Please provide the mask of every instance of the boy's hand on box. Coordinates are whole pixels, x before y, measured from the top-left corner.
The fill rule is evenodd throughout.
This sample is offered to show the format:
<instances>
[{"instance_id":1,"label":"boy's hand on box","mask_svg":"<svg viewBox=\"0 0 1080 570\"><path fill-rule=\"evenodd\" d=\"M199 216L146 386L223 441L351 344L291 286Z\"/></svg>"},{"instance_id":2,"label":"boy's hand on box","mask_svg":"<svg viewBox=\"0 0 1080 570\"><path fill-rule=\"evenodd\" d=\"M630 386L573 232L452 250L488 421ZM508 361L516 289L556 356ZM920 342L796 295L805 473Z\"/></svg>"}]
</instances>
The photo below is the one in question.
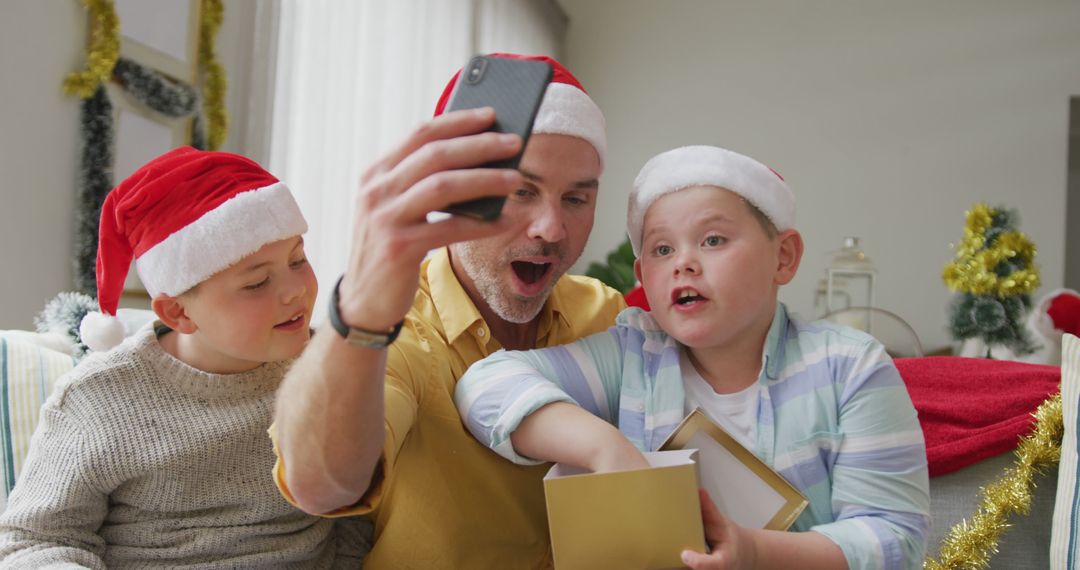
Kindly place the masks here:
<instances>
[{"instance_id":1,"label":"boy's hand on box","mask_svg":"<svg viewBox=\"0 0 1080 570\"><path fill-rule=\"evenodd\" d=\"M686 550L682 552L682 560L689 568L712 570L738 570L754 568L756 555L754 542L747 531L722 515L704 489L699 489L705 534L711 552L707 554Z\"/></svg>"},{"instance_id":2,"label":"boy's hand on box","mask_svg":"<svg viewBox=\"0 0 1080 570\"><path fill-rule=\"evenodd\" d=\"M648 468L649 464L643 454L620 433L616 432L617 437L612 437L610 444L605 446L600 449L589 466L592 471L596 473L632 470Z\"/></svg>"},{"instance_id":3,"label":"boy's hand on box","mask_svg":"<svg viewBox=\"0 0 1080 570\"><path fill-rule=\"evenodd\" d=\"M513 447L518 454L538 460L563 463L595 472L606 472L645 468L649 465L643 454L614 426L571 402L558 401L546 404L523 419L510 436Z\"/></svg>"}]
</instances>

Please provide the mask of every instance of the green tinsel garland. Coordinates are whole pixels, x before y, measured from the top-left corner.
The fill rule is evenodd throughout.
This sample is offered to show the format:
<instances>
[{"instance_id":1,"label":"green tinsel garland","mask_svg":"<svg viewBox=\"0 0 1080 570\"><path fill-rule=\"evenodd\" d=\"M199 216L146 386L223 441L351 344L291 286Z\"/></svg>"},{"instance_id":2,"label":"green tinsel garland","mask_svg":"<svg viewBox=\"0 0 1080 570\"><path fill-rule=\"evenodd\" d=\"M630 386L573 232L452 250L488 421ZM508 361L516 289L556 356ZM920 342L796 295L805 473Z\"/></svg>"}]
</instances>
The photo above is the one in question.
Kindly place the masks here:
<instances>
[{"instance_id":1,"label":"green tinsel garland","mask_svg":"<svg viewBox=\"0 0 1080 570\"><path fill-rule=\"evenodd\" d=\"M95 296L97 292L95 271L98 229L101 208L106 195L113 187L113 119L112 106L104 86L99 85L93 95L81 101L81 126L82 142L79 183L78 187L77 226L74 263L75 269L74 279L76 289Z\"/></svg>"},{"instance_id":2,"label":"green tinsel garland","mask_svg":"<svg viewBox=\"0 0 1080 570\"><path fill-rule=\"evenodd\" d=\"M146 106L169 117L177 118L189 116L198 108L199 98L197 91L194 87L177 82L166 76L143 66L132 60L121 57L117 61L113 71L113 78L129 93Z\"/></svg>"},{"instance_id":3,"label":"green tinsel garland","mask_svg":"<svg viewBox=\"0 0 1080 570\"><path fill-rule=\"evenodd\" d=\"M174 118L192 117L192 126L189 143L192 147L206 151L207 145L202 116L199 112L201 108L201 100L198 90L192 86L182 83L127 58L119 58L115 67L113 77L126 91L142 104L155 111Z\"/></svg>"},{"instance_id":4,"label":"green tinsel garland","mask_svg":"<svg viewBox=\"0 0 1080 570\"><path fill-rule=\"evenodd\" d=\"M129 59L120 57L114 69L113 78L130 94L141 103L151 109L173 118L192 117L192 123L189 146L202 150L208 149L203 118L201 114L201 98L197 89L193 86L182 83Z\"/></svg>"}]
</instances>

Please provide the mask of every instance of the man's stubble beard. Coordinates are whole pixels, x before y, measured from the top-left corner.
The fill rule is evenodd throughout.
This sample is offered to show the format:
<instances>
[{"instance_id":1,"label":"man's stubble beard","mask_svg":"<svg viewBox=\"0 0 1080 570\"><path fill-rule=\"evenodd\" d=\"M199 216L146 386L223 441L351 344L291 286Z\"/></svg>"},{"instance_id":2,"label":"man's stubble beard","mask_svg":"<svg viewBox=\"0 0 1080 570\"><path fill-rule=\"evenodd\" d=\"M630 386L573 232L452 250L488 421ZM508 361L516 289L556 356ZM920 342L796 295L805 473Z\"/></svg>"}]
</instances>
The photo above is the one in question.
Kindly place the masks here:
<instances>
[{"instance_id":1,"label":"man's stubble beard","mask_svg":"<svg viewBox=\"0 0 1080 570\"><path fill-rule=\"evenodd\" d=\"M511 323L524 324L534 319L543 307L555 285L576 260L567 263L562 249L555 245L548 244L539 251L522 251L508 250L497 259L485 258L484 252L476 242L464 242L456 245L456 257L472 280L480 296L492 311L501 318ZM524 297L510 293L501 283L499 277L499 270L508 266L508 260L523 256L556 253L559 259L557 265L553 269L553 277L541 293L533 297Z\"/></svg>"}]
</instances>

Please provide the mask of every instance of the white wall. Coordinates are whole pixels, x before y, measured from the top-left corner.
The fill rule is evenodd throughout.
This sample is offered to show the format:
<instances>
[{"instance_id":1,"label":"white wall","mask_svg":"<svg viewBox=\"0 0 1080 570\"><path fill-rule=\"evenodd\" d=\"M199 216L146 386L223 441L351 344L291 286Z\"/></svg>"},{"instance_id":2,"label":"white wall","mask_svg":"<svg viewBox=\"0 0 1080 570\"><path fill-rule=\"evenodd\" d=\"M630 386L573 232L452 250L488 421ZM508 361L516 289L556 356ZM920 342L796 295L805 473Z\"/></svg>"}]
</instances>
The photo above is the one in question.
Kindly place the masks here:
<instances>
[{"instance_id":1,"label":"white wall","mask_svg":"<svg viewBox=\"0 0 1080 570\"><path fill-rule=\"evenodd\" d=\"M86 14L80 1L11 0L0 3L0 161L0 174L3 178L0 208L0 329L32 328L33 317L59 292L73 289L73 248L79 149L79 99L63 95L60 84L67 73L85 68ZM243 152L243 134L247 129L245 111L249 96L247 87L252 67L252 41L255 0L230 0L226 5L225 19L217 41L219 58L225 67L229 84L226 105L233 119L232 131L223 150Z\"/></svg>"},{"instance_id":2,"label":"white wall","mask_svg":"<svg viewBox=\"0 0 1080 570\"><path fill-rule=\"evenodd\" d=\"M610 151L596 227L579 269L590 260L602 259L623 238L626 196L638 168L652 155L676 146L703 142L728 147L765 161L784 175L799 199L799 223L808 247L798 278L780 294L796 311L810 315L815 282L823 275L829 253L847 235L858 235L879 269L878 304L908 319L930 350L948 345L947 304L952 296L939 277L963 231L964 213L976 200L1019 208L1023 230L1036 242L1045 291L1063 285L1068 96L1080 94L1080 3L1051 1L1015 2L974 0L867 3L840 1L764 0L744 3L691 0L560 0L571 19L564 57L607 115Z\"/></svg>"},{"instance_id":3,"label":"white wall","mask_svg":"<svg viewBox=\"0 0 1080 570\"><path fill-rule=\"evenodd\" d=\"M72 276L75 190L78 150L78 104L61 93L61 81L67 72L82 69L82 48L85 38L83 9L78 2L43 2L20 0L0 4L0 145L0 173L3 179L0 206L0 259L4 268L0 282L0 328L31 328L33 315L57 292L70 287Z\"/></svg>"}]
</instances>

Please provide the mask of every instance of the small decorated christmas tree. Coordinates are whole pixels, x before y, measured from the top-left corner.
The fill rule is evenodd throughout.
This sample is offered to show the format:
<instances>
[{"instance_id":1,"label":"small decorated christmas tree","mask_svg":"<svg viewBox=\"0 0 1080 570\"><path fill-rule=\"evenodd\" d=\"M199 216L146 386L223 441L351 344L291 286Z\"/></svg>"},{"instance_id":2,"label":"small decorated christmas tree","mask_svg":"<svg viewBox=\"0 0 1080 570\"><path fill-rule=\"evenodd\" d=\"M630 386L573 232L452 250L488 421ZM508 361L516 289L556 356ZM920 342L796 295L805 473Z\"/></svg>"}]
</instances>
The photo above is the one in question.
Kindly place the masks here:
<instances>
[{"instance_id":1,"label":"small decorated christmas tree","mask_svg":"<svg viewBox=\"0 0 1080 570\"><path fill-rule=\"evenodd\" d=\"M950 329L956 340L979 338L985 342L989 358L992 345L1002 345L1017 355L1029 354L1037 348L1031 341L1024 324L1024 319L1032 304L1030 295L1039 285L1039 274L1034 264L1035 246L1024 234L1018 231L1018 217L1015 211L992 207L979 203L967 213L963 239L956 247L956 258L944 268L943 279L950 289L959 293L951 304Z\"/></svg>"}]
</instances>

